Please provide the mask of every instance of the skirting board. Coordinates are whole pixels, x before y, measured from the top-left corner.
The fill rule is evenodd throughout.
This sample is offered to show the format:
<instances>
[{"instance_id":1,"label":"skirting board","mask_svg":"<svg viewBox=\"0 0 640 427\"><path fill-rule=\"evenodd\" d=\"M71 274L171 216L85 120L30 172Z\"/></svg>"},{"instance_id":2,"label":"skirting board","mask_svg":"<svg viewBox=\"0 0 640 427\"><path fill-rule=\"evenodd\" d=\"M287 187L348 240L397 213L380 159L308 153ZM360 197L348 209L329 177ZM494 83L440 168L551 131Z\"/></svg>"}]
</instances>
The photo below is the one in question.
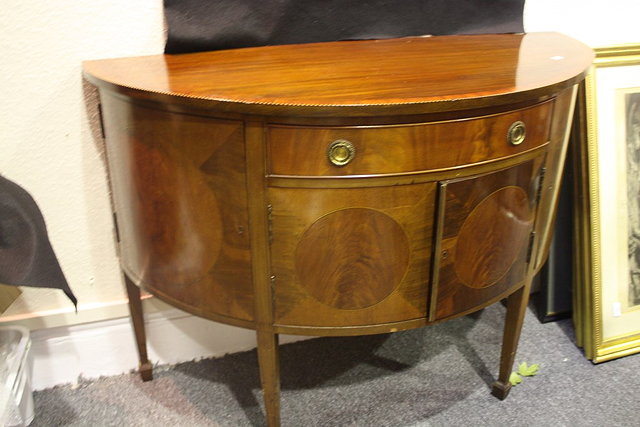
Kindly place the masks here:
<instances>
[{"instance_id":1,"label":"skirting board","mask_svg":"<svg viewBox=\"0 0 640 427\"><path fill-rule=\"evenodd\" d=\"M138 357L129 316L103 321L35 330L31 331L31 355L33 363L33 369L31 377L33 390L40 390L63 384L76 384L81 380L116 375L129 372L136 369L138 365ZM145 319L149 359L155 364L171 364L211 357L219 357L229 353L248 350L256 347L255 331L220 324L193 316L177 309L172 308L167 310L146 314ZM306 338L297 336L281 336L281 344Z\"/></svg>"}]
</instances>

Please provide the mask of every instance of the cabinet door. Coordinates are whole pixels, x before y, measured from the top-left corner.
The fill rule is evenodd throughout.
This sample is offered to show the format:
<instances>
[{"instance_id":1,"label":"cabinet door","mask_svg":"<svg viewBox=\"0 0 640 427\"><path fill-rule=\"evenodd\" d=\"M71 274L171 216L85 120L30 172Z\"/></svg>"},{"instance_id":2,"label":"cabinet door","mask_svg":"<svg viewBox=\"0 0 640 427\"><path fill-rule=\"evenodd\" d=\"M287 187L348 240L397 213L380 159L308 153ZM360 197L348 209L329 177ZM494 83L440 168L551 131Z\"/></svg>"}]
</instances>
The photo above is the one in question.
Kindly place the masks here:
<instances>
[{"instance_id":1,"label":"cabinet door","mask_svg":"<svg viewBox=\"0 0 640 427\"><path fill-rule=\"evenodd\" d=\"M275 322L280 325L311 326L358 326L378 324L426 317L428 284L436 187L435 183L368 188L337 189L270 188L269 195L272 206L271 241L271 261L274 278Z\"/></svg>"},{"instance_id":2,"label":"cabinet door","mask_svg":"<svg viewBox=\"0 0 640 427\"><path fill-rule=\"evenodd\" d=\"M433 286L430 315L430 320L439 320L480 307L500 297L513 288L521 285L526 276L530 246L540 183L542 176L542 156L513 167L479 176L441 182L438 191L439 209L437 221L436 249L438 253L434 255Z\"/></svg>"}]
</instances>

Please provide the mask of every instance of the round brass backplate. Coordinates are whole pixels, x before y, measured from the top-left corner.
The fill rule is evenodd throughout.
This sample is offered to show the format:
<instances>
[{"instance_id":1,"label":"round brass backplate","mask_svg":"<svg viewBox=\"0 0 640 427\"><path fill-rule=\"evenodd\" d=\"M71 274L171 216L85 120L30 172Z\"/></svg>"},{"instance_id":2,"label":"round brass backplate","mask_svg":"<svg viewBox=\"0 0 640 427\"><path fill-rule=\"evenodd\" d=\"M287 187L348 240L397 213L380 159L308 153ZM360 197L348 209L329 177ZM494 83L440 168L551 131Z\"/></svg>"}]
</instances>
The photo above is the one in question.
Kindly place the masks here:
<instances>
[{"instance_id":1,"label":"round brass backplate","mask_svg":"<svg viewBox=\"0 0 640 427\"><path fill-rule=\"evenodd\" d=\"M354 159L355 155L355 148L353 144L349 141L340 139L330 143L327 152L328 159L334 166L342 166L346 165Z\"/></svg>"},{"instance_id":2,"label":"round brass backplate","mask_svg":"<svg viewBox=\"0 0 640 427\"><path fill-rule=\"evenodd\" d=\"M521 121L516 121L509 128L507 137L509 143L515 146L520 145L525 140L526 134L526 129L525 124Z\"/></svg>"}]
</instances>

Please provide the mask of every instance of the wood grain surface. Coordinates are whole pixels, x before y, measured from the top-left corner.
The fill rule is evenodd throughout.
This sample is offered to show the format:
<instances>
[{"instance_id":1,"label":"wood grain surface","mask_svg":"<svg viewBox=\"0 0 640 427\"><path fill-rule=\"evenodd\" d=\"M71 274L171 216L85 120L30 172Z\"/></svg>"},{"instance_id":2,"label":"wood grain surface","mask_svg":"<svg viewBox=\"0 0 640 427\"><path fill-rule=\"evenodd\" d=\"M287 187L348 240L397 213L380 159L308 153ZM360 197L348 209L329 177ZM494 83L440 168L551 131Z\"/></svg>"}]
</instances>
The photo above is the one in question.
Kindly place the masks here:
<instances>
[{"instance_id":1,"label":"wood grain surface","mask_svg":"<svg viewBox=\"0 0 640 427\"><path fill-rule=\"evenodd\" d=\"M505 398L533 273L545 257L553 221L576 84L583 79L593 60L591 48L555 32L469 36L424 37L263 47L181 55L161 55L84 62L84 76L100 88L107 152L121 258L132 309L142 371L147 378L152 374L146 352L144 322L136 284L186 311L214 320L255 329L268 425L280 425L278 334L335 335L394 332L460 316L509 297L500 372L493 394ZM335 140L348 140L356 156L341 167L330 163L326 151ZM525 141L516 146L506 136L516 121L526 125Z\"/></svg>"},{"instance_id":2,"label":"wood grain surface","mask_svg":"<svg viewBox=\"0 0 640 427\"><path fill-rule=\"evenodd\" d=\"M90 61L84 63L85 76L97 85L151 99L166 100L167 95L177 97L174 101L221 111L288 116L310 115L329 116L410 114L482 107L547 97L550 93L578 82L591 64L593 53L588 47L568 37L554 33L531 33L469 36L417 37L369 41L353 41L240 49L179 55L162 55Z\"/></svg>"},{"instance_id":3,"label":"wood grain surface","mask_svg":"<svg viewBox=\"0 0 640 427\"><path fill-rule=\"evenodd\" d=\"M500 159L530 150L548 141L553 103L549 102L537 106L503 114L460 120L400 126L322 127L272 126L268 129L269 158L269 173L273 175L325 176L371 175L415 172L456 167ZM351 142L355 148L355 158L345 166L334 166L327 158L327 148L334 141L343 139ZM518 145L511 145L507 139L509 127L516 121L522 121L526 127L526 136L524 142Z\"/></svg>"},{"instance_id":4,"label":"wood grain surface","mask_svg":"<svg viewBox=\"0 0 640 427\"><path fill-rule=\"evenodd\" d=\"M562 173L568 147L567 141L570 132L577 89L577 85L561 92L556 99L556 105L552 118L549 149L545 166L544 182L540 192L539 218L535 227L536 239L533 247L532 268L535 273L540 270L547 258L554 228L556 206L558 205L559 190L561 183Z\"/></svg>"},{"instance_id":5,"label":"wood grain surface","mask_svg":"<svg viewBox=\"0 0 640 427\"><path fill-rule=\"evenodd\" d=\"M301 286L320 302L338 309L362 309L380 302L388 296L400 282L407 269L409 257L409 249L407 237L400 225L387 215L373 209L357 208L347 208L330 213L319 219L308 228L297 244L295 256L296 273Z\"/></svg>"},{"instance_id":6,"label":"wood grain surface","mask_svg":"<svg viewBox=\"0 0 640 427\"><path fill-rule=\"evenodd\" d=\"M128 275L145 288L169 301L206 317L218 315L247 320L253 319L253 288L251 278L251 256L247 210L243 128L240 122L207 119L194 116L174 114L139 106L108 95L103 95L104 119L108 141L107 147L110 173L120 238L121 263Z\"/></svg>"},{"instance_id":7,"label":"wood grain surface","mask_svg":"<svg viewBox=\"0 0 640 427\"><path fill-rule=\"evenodd\" d=\"M426 316L432 230L436 184L426 184L358 189L301 189L274 188L269 190L269 197L273 207L271 254L273 274L275 278L275 322L280 325L344 326L365 325L414 319ZM344 283L345 276L358 273L353 283ZM332 273L337 267L346 268L350 271ZM342 227L334 220L347 218ZM314 278L308 276L312 272L318 276ZM327 224L330 230L321 230ZM390 235L381 235L382 230Z\"/></svg>"},{"instance_id":8,"label":"wood grain surface","mask_svg":"<svg viewBox=\"0 0 640 427\"><path fill-rule=\"evenodd\" d=\"M481 305L486 301L511 289L517 288L527 276L527 258L529 235L533 228L537 203L538 179L544 158L540 156L534 160L503 170L475 177L464 178L441 183L439 197L444 205L438 220L438 227L441 231L437 238L436 245L441 252L434 254L436 262L433 281L433 298L431 320L442 319Z\"/></svg>"}]
</instances>

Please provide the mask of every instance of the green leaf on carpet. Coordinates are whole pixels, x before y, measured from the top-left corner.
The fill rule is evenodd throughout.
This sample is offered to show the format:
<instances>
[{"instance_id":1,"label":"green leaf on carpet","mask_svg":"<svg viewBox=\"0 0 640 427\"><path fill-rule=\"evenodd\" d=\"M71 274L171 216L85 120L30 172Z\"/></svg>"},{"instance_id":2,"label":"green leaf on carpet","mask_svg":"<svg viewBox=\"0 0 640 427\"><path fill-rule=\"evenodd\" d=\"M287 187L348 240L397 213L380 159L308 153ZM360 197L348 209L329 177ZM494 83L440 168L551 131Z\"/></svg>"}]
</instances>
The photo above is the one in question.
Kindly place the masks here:
<instances>
[{"instance_id":1,"label":"green leaf on carpet","mask_svg":"<svg viewBox=\"0 0 640 427\"><path fill-rule=\"evenodd\" d=\"M535 376L538 372L539 368L539 364L533 364L529 366L528 367L526 362L523 362L519 365L517 373L523 376Z\"/></svg>"},{"instance_id":2,"label":"green leaf on carpet","mask_svg":"<svg viewBox=\"0 0 640 427\"><path fill-rule=\"evenodd\" d=\"M519 364L517 372L512 372L510 376L509 381L512 385L512 386L516 386L522 382L522 377L533 376L537 375L539 371L539 364L533 364L528 366L526 362L523 362Z\"/></svg>"},{"instance_id":3,"label":"green leaf on carpet","mask_svg":"<svg viewBox=\"0 0 640 427\"><path fill-rule=\"evenodd\" d=\"M520 376L515 372L512 372L509 379L510 383L514 386L515 386L522 382L522 380Z\"/></svg>"}]
</instances>

